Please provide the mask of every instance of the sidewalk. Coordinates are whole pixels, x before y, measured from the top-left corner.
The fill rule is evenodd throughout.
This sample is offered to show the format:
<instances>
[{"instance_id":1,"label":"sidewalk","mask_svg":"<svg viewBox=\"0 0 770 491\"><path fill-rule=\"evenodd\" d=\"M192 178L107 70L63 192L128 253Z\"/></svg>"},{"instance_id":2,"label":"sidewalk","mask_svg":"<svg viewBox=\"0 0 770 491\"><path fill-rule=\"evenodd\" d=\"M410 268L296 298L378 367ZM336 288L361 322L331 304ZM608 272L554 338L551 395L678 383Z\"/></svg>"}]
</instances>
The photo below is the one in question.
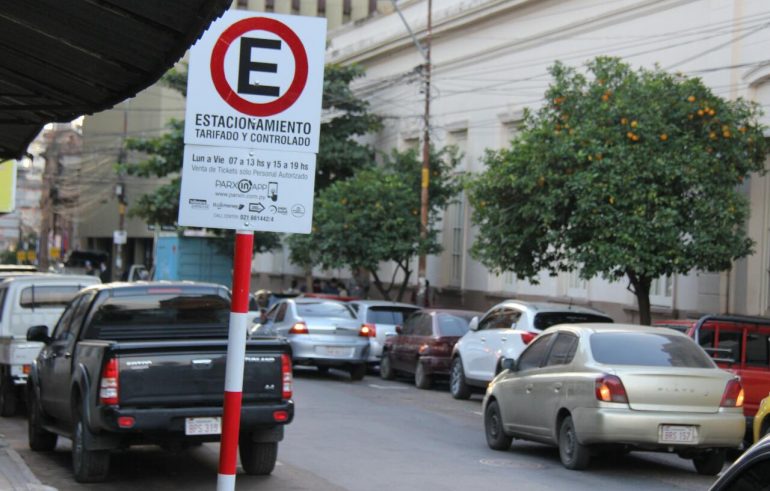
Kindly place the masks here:
<instances>
[{"instance_id":1,"label":"sidewalk","mask_svg":"<svg viewBox=\"0 0 770 491\"><path fill-rule=\"evenodd\" d=\"M4 435L0 434L0 491L56 491L55 488L41 484L20 456L6 441Z\"/></svg>"}]
</instances>

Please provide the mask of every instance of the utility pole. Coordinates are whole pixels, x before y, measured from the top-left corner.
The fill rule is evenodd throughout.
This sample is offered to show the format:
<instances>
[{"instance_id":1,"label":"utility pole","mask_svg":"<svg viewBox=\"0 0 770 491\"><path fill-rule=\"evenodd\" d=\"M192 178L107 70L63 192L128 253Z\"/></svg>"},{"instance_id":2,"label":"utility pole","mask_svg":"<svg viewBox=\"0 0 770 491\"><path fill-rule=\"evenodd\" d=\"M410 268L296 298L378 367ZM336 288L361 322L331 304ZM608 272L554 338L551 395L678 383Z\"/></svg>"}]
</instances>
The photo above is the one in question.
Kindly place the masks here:
<instances>
[{"instance_id":1,"label":"utility pole","mask_svg":"<svg viewBox=\"0 0 770 491\"><path fill-rule=\"evenodd\" d=\"M125 228L126 200L126 194L125 183L123 179L123 171L121 170L119 176L119 180L115 187L115 192L118 203L118 230L121 234L120 241L115 233L113 237L115 251L113 280L120 281L122 278L124 268L123 255L123 244L127 237L123 232ZM124 164L126 156L125 146L127 137L128 121L128 101L124 102L123 123L123 136L118 157L118 164Z\"/></svg>"},{"instance_id":2,"label":"utility pole","mask_svg":"<svg viewBox=\"0 0 770 491\"><path fill-rule=\"evenodd\" d=\"M412 38L413 42L424 59L423 67L425 104L424 111L424 126L422 156L420 232L420 241L426 241L428 234L429 194L430 170L430 108L431 86L431 67L432 9L432 0L427 0L428 9L426 35L423 46L414 34L395 0L391 0L394 8ZM427 263L427 257L425 253L421 253L418 259L418 266L417 303L422 306L428 306L429 294L426 275Z\"/></svg>"},{"instance_id":3,"label":"utility pole","mask_svg":"<svg viewBox=\"0 0 770 491\"><path fill-rule=\"evenodd\" d=\"M425 39L424 89L425 95L424 118L424 126L422 156L421 201L421 215L420 238L423 243L428 237L429 192L430 172L430 108L431 86L431 47L432 25L432 0L427 0L428 9L426 38ZM426 275L427 263L427 256L423 251L418 258L418 286L417 295L418 303L422 306L429 306L429 294Z\"/></svg>"}]
</instances>

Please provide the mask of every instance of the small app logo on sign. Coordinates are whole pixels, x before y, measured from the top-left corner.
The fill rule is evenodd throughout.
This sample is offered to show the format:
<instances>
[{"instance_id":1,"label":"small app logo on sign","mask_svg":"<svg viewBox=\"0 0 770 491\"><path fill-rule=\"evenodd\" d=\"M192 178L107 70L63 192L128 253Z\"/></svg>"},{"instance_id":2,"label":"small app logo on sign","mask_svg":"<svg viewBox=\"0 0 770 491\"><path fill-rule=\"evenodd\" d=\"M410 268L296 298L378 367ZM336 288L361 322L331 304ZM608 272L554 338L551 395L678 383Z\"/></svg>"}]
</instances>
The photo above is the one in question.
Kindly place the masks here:
<instances>
[{"instance_id":1,"label":"small app logo on sign","mask_svg":"<svg viewBox=\"0 0 770 491\"><path fill-rule=\"evenodd\" d=\"M206 199L198 199L190 198L188 202L191 208L196 209L208 209L209 207Z\"/></svg>"},{"instance_id":2,"label":"small app logo on sign","mask_svg":"<svg viewBox=\"0 0 770 491\"><path fill-rule=\"evenodd\" d=\"M239 181L237 186L239 191L243 193L245 193L249 192L252 188L252 182L247 179L243 179Z\"/></svg>"},{"instance_id":3,"label":"small app logo on sign","mask_svg":"<svg viewBox=\"0 0 770 491\"><path fill-rule=\"evenodd\" d=\"M249 211L252 212L260 213L266 208L260 203L250 203L249 206Z\"/></svg>"},{"instance_id":4,"label":"small app logo on sign","mask_svg":"<svg viewBox=\"0 0 770 491\"><path fill-rule=\"evenodd\" d=\"M305 209L303 205L299 204L293 204L291 208L291 213L293 217L299 218L303 217L305 214Z\"/></svg>"}]
</instances>

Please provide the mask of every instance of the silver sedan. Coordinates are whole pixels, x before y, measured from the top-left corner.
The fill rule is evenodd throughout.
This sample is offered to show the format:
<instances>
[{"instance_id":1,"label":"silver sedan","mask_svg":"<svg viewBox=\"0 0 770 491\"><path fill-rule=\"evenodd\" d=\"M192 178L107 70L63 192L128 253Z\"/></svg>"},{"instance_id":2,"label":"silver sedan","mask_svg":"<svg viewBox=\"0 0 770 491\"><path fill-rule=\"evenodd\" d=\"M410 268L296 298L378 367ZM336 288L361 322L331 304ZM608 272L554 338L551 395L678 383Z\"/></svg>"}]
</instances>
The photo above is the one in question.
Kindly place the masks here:
<instances>
[{"instance_id":1,"label":"silver sedan","mask_svg":"<svg viewBox=\"0 0 770 491\"><path fill-rule=\"evenodd\" d=\"M631 325L591 324L559 325L547 330L528 346L517 361L504 359L504 371L489 384L484 400L484 418L487 443L494 450L507 450L514 437L558 445L561 461L568 469L585 469L593 453L602 451L617 452L640 450L676 452L680 457L692 459L696 469L700 474L717 475L725 463L725 450L739 447L745 432L745 420L742 413L743 390L739 381L734 375L718 368L710 357L688 337L672 330Z\"/></svg>"},{"instance_id":2,"label":"silver sedan","mask_svg":"<svg viewBox=\"0 0 770 491\"><path fill-rule=\"evenodd\" d=\"M309 365L318 367L319 371L326 372L331 366L346 369L350 372L352 380L360 380L365 376L367 355L369 344L368 334L361 331L361 323L357 321L353 310L345 303L332 300L309 298L298 298L294 299L284 299L275 304L267 313L265 322L254 325L250 331L250 337L271 336L286 337L292 348L292 360L295 365Z\"/></svg>"}]
</instances>

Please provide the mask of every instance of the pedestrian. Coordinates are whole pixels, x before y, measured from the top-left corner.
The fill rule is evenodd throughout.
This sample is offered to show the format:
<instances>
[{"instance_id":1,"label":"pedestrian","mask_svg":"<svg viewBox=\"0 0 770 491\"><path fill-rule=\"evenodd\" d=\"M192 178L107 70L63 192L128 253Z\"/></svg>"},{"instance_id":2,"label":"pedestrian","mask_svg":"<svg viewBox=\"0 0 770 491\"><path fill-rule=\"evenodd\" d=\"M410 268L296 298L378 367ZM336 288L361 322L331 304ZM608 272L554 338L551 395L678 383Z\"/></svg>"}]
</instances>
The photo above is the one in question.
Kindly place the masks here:
<instances>
[{"instance_id":1,"label":"pedestrian","mask_svg":"<svg viewBox=\"0 0 770 491\"><path fill-rule=\"evenodd\" d=\"M90 260L86 260L84 265L85 267L85 274L88 275L95 275L96 273L94 268Z\"/></svg>"}]
</instances>

